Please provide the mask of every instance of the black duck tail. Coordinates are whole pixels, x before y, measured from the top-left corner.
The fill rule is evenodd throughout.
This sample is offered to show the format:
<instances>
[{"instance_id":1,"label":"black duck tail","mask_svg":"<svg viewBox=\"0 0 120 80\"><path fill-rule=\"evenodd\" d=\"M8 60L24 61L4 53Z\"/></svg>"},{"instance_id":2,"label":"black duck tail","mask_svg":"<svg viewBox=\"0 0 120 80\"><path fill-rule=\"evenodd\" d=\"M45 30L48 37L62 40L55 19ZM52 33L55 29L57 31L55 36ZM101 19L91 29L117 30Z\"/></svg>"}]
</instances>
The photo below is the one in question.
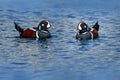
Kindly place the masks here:
<instances>
[{"instance_id":1,"label":"black duck tail","mask_svg":"<svg viewBox=\"0 0 120 80\"><path fill-rule=\"evenodd\" d=\"M18 32L23 33L24 29L23 29L15 22L14 21L15 28Z\"/></svg>"},{"instance_id":2,"label":"black duck tail","mask_svg":"<svg viewBox=\"0 0 120 80\"><path fill-rule=\"evenodd\" d=\"M98 31L99 31L99 27L98 20L93 27L95 29Z\"/></svg>"}]
</instances>

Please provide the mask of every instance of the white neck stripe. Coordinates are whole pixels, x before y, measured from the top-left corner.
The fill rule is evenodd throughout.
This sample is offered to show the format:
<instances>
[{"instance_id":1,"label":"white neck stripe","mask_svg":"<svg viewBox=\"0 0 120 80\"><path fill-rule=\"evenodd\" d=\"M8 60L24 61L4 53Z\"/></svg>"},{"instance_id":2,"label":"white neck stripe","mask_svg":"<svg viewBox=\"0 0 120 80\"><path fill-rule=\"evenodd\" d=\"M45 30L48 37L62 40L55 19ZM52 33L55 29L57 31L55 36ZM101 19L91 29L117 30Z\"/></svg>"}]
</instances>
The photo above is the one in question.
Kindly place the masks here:
<instances>
[{"instance_id":1,"label":"white neck stripe","mask_svg":"<svg viewBox=\"0 0 120 80\"><path fill-rule=\"evenodd\" d=\"M36 38L39 38L38 31L36 31Z\"/></svg>"},{"instance_id":2,"label":"white neck stripe","mask_svg":"<svg viewBox=\"0 0 120 80\"><path fill-rule=\"evenodd\" d=\"M91 32L90 31L91 35L91 39L93 39L93 33Z\"/></svg>"}]
</instances>

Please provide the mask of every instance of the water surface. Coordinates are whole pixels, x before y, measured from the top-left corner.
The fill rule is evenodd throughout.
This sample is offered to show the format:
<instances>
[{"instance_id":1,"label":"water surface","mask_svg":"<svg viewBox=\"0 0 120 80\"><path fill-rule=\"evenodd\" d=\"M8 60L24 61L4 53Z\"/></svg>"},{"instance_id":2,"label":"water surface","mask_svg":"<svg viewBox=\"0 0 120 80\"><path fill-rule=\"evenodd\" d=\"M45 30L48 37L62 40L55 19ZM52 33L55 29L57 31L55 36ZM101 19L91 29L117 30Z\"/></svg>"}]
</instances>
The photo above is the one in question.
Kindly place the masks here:
<instances>
[{"instance_id":1,"label":"water surface","mask_svg":"<svg viewBox=\"0 0 120 80\"><path fill-rule=\"evenodd\" d=\"M17 0L19 1L13 0L5 0L0 2L0 35L1 33L0 40L0 80L67 80L65 79L72 80L120 80L120 17L119 13L120 9L120 1L116 0L109 1L97 0L93 0L90 2L78 0L70 0L72 1L66 0L67 1L61 0L45 0L41 1L37 0ZM13 22L15 21L24 28L29 28L38 25L41 20L48 19L54 28L51 28L50 31L52 35L52 38L45 40L40 40L26 39L16 38L20 34L15 30ZM100 37L95 40L90 40L78 41L75 39L76 31L77 26L80 21L85 21L91 28L98 19L100 26Z\"/></svg>"}]
</instances>

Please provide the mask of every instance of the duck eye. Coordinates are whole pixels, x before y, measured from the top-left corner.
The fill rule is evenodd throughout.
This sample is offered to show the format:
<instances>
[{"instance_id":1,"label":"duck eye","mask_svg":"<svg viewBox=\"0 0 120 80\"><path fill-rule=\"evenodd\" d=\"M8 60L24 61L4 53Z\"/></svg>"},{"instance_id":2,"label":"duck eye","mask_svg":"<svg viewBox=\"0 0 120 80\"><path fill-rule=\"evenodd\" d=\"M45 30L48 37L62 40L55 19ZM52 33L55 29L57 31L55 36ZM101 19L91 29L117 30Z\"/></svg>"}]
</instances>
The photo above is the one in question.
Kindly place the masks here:
<instances>
[{"instance_id":1,"label":"duck eye","mask_svg":"<svg viewBox=\"0 0 120 80\"><path fill-rule=\"evenodd\" d=\"M86 24L84 27L85 28L87 28Z\"/></svg>"},{"instance_id":2,"label":"duck eye","mask_svg":"<svg viewBox=\"0 0 120 80\"><path fill-rule=\"evenodd\" d=\"M40 24L43 26L44 26L44 24Z\"/></svg>"}]
</instances>

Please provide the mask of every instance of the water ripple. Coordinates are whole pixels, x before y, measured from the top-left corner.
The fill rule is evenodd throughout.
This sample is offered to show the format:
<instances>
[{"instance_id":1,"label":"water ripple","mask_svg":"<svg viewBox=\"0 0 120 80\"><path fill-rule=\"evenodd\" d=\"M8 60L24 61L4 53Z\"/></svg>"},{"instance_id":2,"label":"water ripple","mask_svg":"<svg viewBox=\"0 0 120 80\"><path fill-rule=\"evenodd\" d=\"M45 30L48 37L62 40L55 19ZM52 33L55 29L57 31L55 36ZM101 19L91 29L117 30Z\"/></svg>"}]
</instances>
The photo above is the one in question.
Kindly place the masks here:
<instances>
[{"instance_id":1,"label":"water ripple","mask_svg":"<svg viewBox=\"0 0 120 80\"><path fill-rule=\"evenodd\" d=\"M91 78L90 80L96 80L96 78L94 79L90 76L95 77L95 76L99 77L99 75L103 76L108 71L110 75L115 74L117 74L111 78L115 79L118 78L120 68L120 54L119 56L120 48L120 40L119 38L120 30L119 26L120 16L114 13L109 12L111 11L107 11L101 10L102 11L94 10L88 10L62 9L56 9L49 8L49 10L36 9L31 11L29 10L18 10L14 9L0 10L1 14L0 15L1 16L0 21L0 59L1 64L0 65L0 73L1 73L0 77L4 80L11 80L10 76L14 77L16 80L15 75L19 75L25 78L20 78L23 80L29 79L33 80L33 79L37 80L41 79L42 80L48 79L51 80L55 80L55 78L58 80L63 80L68 79L79 80L77 79L87 80L87 76ZM48 19L54 27L54 28L49 29L53 37L49 39L45 40L25 39L18 38L19 34L15 29L14 26L13 21L15 21L20 24L23 28L27 28L32 27L38 25L39 21L43 20L41 19ZM100 25L100 36L98 39L94 40L89 40L77 41L75 38L77 25L81 20L86 21L90 27L98 20ZM107 79L111 80L108 76L107 74ZM4 77L8 75L8 78ZM24 72L25 76L21 74L23 74ZM60 76L64 76L65 77L60 77ZM26 79L25 77L26 75L27 77ZM55 77L57 76L58 78ZM106 79L101 79L104 80Z\"/></svg>"}]
</instances>

